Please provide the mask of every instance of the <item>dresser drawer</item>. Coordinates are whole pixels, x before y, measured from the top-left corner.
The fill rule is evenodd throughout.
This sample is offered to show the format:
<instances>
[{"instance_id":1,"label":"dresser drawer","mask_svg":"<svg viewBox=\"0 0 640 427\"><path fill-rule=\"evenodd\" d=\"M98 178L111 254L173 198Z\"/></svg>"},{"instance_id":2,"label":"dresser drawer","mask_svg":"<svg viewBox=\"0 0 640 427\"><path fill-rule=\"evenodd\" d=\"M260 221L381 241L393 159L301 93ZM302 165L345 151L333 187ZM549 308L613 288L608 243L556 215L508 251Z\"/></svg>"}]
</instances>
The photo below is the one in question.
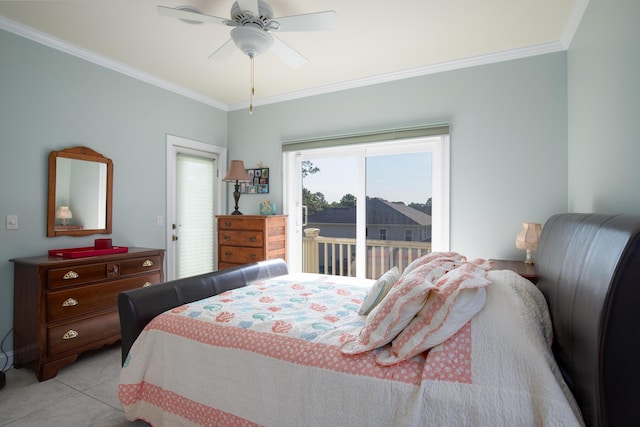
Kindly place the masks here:
<instances>
[{"instance_id":1,"label":"dresser drawer","mask_svg":"<svg viewBox=\"0 0 640 427\"><path fill-rule=\"evenodd\" d=\"M255 247L262 247L264 243L263 234L261 231L240 231L227 230L219 232L220 243L224 245Z\"/></svg>"},{"instance_id":2,"label":"dresser drawer","mask_svg":"<svg viewBox=\"0 0 640 427\"><path fill-rule=\"evenodd\" d=\"M106 279L114 278L151 271L159 271L162 266L162 260L160 256L151 256L147 257L133 258L100 263L89 264L63 268L52 269L48 271L48 288L53 289L83 284L94 282Z\"/></svg>"},{"instance_id":3,"label":"dresser drawer","mask_svg":"<svg viewBox=\"0 0 640 427\"><path fill-rule=\"evenodd\" d=\"M162 267L162 260L160 256L148 256L150 257L145 257L129 259L125 260L119 262L120 268L120 275L127 275L150 271L159 271Z\"/></svg>"},{"instance_id":4,"label":"dresser drawer","mask_svg":"<svg viewBox=\"0 0 640 427\"><path fill-rule=\"evenodd\" d=\"M239 230L262 230L264 226L264 221L260 219L242 218L227 218L220 218L218 224L220 230L241 229Z\"/></svg>"},{"instance_id":5,"label":"dresser drawer","mask_svg":"<svg viewBox=\"0 0 640 427\"><path fill-rule=\"evenodd\" d=\"M147 274L140 275L130 278L110 281L98 284L66 289L48 293L47 298L47 321L52 322L101 310L110 309L117 305L117 297L119 293L127 290L159 283L161 279L159 271Z\"/></svg>"},{"instance_id":6,"label":"dresser drawer","mask_svg":"<svg viewBox=\"0 0 640 427\"><path fill-rule=\"evenodd\" d=\"M240 264L250 263L264 260L263 249L261 248L240 247L230 246L221 246L219 256L219 262L226 262Z\"/></svg>"},{"instance_id":7,"label":"dresser drawer","mask_svg":"<svg viewBox=\"0 0 640 427\"><path fill-rule=\"evenodd\" d=\"M118 311L111 311L98 316L90 317L47 328L47 333L48 345L47 352L48 356L58 355L67 352L73 352L82 347L93 343L97 343L110 337L117 336L120 334L120 325Z\"/></svg>"},{"instance_id":8,"label":"dresser drawer","mask_svg":"<svg viewBox=\"0 0 640 427\"><path fill-rule=\"evenodd\" d=\"M49 269L48 274L48 288L52 289L88 283L106 279L107 277L107 263L97 263L95 264L88 264L69 267Z\"/></svg>"}]
</instances>

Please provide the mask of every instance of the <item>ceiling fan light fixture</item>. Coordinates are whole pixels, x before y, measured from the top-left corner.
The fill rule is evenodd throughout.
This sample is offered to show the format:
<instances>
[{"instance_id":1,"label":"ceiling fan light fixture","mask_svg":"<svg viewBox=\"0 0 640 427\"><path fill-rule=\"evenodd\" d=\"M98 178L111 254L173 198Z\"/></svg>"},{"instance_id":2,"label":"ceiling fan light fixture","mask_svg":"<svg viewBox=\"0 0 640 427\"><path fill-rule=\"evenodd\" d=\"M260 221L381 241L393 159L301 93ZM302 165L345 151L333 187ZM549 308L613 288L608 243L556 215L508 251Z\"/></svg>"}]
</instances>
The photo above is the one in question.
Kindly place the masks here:
<instances>
[{"instance_id":1,"label":"ceiling fan light fixture","mask_svg":"<svg viewBox=\"0 0 640 427\"><path fill-rule=\"evenodd\" d=\"M273 37L265 31L259 28L249 25L234 27L231 31L231 37L238 48L250 57L254 57L268 50L273 45Z\"/></svg>"}]
</instances>

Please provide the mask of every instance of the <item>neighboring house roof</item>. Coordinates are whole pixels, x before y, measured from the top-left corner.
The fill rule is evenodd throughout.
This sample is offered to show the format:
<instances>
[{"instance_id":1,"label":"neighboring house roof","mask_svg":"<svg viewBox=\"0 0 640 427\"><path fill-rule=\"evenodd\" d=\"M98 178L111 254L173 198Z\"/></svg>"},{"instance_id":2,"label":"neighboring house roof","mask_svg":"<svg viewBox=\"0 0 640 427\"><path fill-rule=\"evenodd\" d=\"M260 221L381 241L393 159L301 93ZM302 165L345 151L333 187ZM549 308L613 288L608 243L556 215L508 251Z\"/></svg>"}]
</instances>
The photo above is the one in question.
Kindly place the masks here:
<instances>
[{"instance_id":1,"label":"neighboring house roof","mask_svg":"<svg viewBox=\"0 0 640 427\"><path fill-rule=\"evenodd\" d=\"M378 198L369 198L367 201L367 224L374 224L420 225L427 226L432 224L432 219L430 215L400 203L394 203ZM356 207L334 207L309 215L307 222L310 223L343 224L355 224L356 220Z\"/></svg>"}]
</instances>

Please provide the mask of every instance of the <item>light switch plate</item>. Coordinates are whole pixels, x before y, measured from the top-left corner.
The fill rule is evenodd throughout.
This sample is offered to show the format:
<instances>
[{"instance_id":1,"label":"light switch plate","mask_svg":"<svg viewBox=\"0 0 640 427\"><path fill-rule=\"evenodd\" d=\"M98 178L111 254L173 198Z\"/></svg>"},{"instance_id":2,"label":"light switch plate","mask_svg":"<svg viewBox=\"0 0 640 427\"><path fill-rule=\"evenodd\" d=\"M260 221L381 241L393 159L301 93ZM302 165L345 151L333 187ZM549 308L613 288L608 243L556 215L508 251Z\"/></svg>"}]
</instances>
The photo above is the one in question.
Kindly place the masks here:
<instances>
[{"instance_id":1,"label":"light switch plate","mask_svg":"<svg viewBox=\"0 0 640 427\"><path fill-rule=\"evenodd\" d=\"M18 216L16 215L7 215L6 218L6 229L9 230L17 230L18 228Z\"/></svg>"}]
</instances>

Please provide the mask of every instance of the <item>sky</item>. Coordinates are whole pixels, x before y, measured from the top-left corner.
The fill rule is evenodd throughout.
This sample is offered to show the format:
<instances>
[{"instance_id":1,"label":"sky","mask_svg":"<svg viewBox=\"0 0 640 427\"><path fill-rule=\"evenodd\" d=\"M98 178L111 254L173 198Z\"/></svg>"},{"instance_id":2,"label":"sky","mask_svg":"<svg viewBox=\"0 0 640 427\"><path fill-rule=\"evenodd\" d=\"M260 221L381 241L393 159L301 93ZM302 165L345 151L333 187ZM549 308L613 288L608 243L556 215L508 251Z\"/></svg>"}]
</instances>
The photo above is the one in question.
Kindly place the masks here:
<instances>
[{"instance_id":1,"label":"sky","mask_svg":"<svg viewBox=\"0 0 640 427\"><path fill-rule=\"evenodd\" d=\"M402 201L406 204L413 203L425 203L432 193L431 154L427 152L367 157L367 197L379 197L389 201ZM309 159L315 166L320 168L320 172L308 175L303 181L303 186L313 193L319 192L323 193L327 202L338 202L346 193L356 194L356 160L354 156L346 158L320 159Z\"/></svg>"}]
</instances>

